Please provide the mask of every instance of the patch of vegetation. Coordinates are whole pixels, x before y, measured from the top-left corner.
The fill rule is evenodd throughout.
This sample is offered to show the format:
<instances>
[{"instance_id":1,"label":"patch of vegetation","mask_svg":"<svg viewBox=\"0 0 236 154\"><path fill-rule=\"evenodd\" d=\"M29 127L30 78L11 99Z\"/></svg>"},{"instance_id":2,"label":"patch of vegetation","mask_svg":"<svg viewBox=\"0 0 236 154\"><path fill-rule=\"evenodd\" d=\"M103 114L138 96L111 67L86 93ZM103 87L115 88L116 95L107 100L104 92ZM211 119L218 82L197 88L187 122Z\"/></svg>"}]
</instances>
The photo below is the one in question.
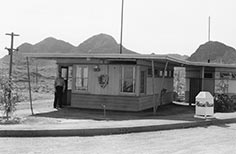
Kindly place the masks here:
<instances>
[{"instance_id":1,"label":"patch of vegetation","mask_svg":"<svg viewBox=\"0 0 236 154\"><path fill-rule=\"evenodd\" d=\"M231 112L235 111L236 105L235 101L226 94L215 94L214 99L214 111L217 112Z\"/></svg>"},{"instance_id":2,"label":"patch of vegetation","mask_svg":"<svg viewBox=\"0 0 236 154\"><path fill-rule=\"evenodd\" d=\"M16 109L16 103L18 102L19 98L17 85L12 82L12 80L7 79L6 76L1 76L0 79L0 110L2 110L4 115L6 116L6 121L10 120L12 116Z\"/></svg>"},{"instance_id":3,"label":"patch of vegetation","mask_svg":"<svg viewBox=\"0 0 236 154\"><path fill-rule=\"evenodd\" d=\"M2 124L6 125L7 124L19 124L21 121L22 120L18 117L12 117L9 119L6 118L8 117L4 117L0 118L0 126Z\"/></svg>"},{"instance_id":4,"label":"patch of vegetation","mask_svg":"<svg viewBox=\"0 0 236 154\"><path fill-rule=\"evenodd\" d=\"M182 102L185 101L185 93L186 89L185 74L185 68L181 67L175 67L174 72L174 90L178 95L178 101Z\"/></svg>"}]
</instances>

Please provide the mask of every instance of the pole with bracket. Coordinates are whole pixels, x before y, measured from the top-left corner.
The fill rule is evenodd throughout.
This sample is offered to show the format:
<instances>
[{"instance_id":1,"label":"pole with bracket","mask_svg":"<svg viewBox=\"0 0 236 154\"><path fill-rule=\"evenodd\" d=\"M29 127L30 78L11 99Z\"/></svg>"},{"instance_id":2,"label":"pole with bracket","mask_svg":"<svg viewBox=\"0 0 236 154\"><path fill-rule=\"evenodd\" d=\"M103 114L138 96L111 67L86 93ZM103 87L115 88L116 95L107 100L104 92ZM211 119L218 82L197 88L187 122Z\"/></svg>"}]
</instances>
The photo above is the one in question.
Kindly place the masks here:
<instances>
[{"instance_id":1,"label":"pole with bracket","mask_svg":"<svg viewBox=\"0 0 236 154\"><path fill-rule=\"evenodd\" d=\"M18 49L14 49L13 47L14 41L14 36L19 36L18 34L14 34L13 32L11 33L7 33L5 34L11 36L11 47L9 48L4 48L8 50L10 56L9 69L9 89L8 98L9 108L6 110L8 110L6 113L7 119L8 121L8 115L9 117L8 113L9 113L8 111L11 111L12 105L11 99L12 95L12 67L13 55L13 51L18 51Z\"/></svg>"}]
</instances>

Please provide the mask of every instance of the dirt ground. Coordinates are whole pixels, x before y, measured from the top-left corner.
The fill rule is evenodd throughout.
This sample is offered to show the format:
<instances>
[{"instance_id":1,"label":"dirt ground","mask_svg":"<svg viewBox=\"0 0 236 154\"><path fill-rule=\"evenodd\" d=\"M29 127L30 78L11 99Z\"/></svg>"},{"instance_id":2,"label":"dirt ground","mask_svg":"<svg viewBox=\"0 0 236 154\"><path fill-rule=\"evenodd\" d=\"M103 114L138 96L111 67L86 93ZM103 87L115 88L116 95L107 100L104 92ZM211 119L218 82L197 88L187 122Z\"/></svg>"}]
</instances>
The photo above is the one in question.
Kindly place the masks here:
<instances>
[{"instance_id":1,"label":"dirt ground","mask_svg":"<svg viewBox=\"0 0 236 154\"><path fill-rule=\"evenodd\" d=\"M84 137L57 137L13 138L0 138L0 153L4 154L58 154L122 154L167 154L171 153L176 154L210 154L235 153L236 147L236 124L232 124L228 125L222 125L206 127L202 127L186 129L163 131L140 133L135 133L119 135ZM56 122L64 116L67 110L56 112L51 112L35 116L28 120L34 120L40 118L40 121L27 121L30 125L34 124L35 125L47 124L52 122ZM172 113L174 120L179 120L178 114L188 109L187 111L193 113L192 108L190 111L187 107L175 108L166 106L168 107L162 108L165 112L157 113L161 116ZM46 101L38 101L34 102L34 112L39 112L48 110L49 112L52 108L52 100ZM30 114L29 106L29 102L23 102L18 107L19 114L25 113ZM95 111L93 112L96 116L98 114L102 116L102 111ZM74 114L71 114L69 118L71 123L75 117ZM110 118L116 118L116 112L113 112L114 116ZM135 113L130 118L137 117ZM46 121L41 121L42 116ZM150 112L143 112L144 115ZM75 120L79 120L77 116ZM120 121L124 121L127 119L123 119ZM113 120L116 122L117 118Z\"/></svg>"}]
</instances>

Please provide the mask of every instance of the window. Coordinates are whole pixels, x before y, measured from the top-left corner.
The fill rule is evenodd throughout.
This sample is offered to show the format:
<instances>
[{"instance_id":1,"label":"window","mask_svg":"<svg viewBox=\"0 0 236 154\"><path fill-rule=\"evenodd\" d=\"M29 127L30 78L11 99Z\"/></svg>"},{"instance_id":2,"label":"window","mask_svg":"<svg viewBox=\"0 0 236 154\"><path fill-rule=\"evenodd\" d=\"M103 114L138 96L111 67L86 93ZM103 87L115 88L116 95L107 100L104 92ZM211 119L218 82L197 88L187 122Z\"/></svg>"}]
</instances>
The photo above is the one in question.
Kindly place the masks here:
<instances>
[{"instance_id":1,"label":"window","mask_svg":"<svg viewBox=\"0 0 236 154\"><path fill-rule=\"evenodd\" d=\"M152 68L148 68L148 77L152 77Z\"/></svg>"},{"instance_id":2,"label":"window","mask_svg":"<svg viewBox=\"0 0 236 154\"><path fill-rule=\"evenodd\" d=\"M162 77L163 75L163 71L161 69L159 72L159 77Z\"/></svg>"},{"instance_id":3,"label":"window","mask_svg":"<svg viewBox=\"0 0 236 154\"><path fill-rule=\"evenodd\" d=\"M236 73L234 71L232 74L232 78L235 79L236 79Z\"/></svg>"},{"instance_id":4,"label":"window","mask_svg":"<svg viewBox=\"0 0 236 154\"><path fill-rule=\"evenodd\" d=\"M82 90L87 91L88 89L88 66L84 66L76 65L76 79L75 90Z\"/></svg>"},{"instance_id":5,"label":"window","mask_svg":"<svg viewBox=\"0 0 236 154\"><path fill-rule=\"evenodd\" d=\"M168 76L169 78L173 78L174 76L174 71L173 70L169 70L168 72Z\"/></svg>"},{"instance_id":6,"label":"window","mask_svg":"<svg viewBox=\"0 0 236 154\"><path fill-rule=\"evenodd\" d=\"M122 83L121 88L121 92L128 93L134 93L135 91L135 67L133 66L122 66L122 70L121 85Z\"/></svg>"},{"instance_id":7,"label":"window","mask_svg":"<svg viewBox=\"0 0 236 154\"><path fill-rule=\"evenodd\" d=\"M231 77L231 73L229 72L220 72L220 78L226 79L230 79Z\"/></svg>"},{"instance_id":8,"label":"window","mask_svg":"<svg viewBox=\"0 0 236 154\"><path fill-rule=\"evenodd\" d=\"M141 71L140 74L140 93L145 93L145 71Z\"/></svg>"},{"instance_id":9,"label":"window","mask_svg":"<svg viewBox=\"0 0 236 154\"><path fill-rule=\"evenodd\" d=\"M158 76L159 74L159 70L157 69L154 70L154 76L156 77L160 77Z\"/></svg>"},{"instance_id":10,"label":"window","mask_svg":"<svg viewBox=\"0 0 236 154\"><path fill-rule=\"evenodd\" d=\"M155 78L159 77L160 78L164 77L163 76L164 74L164 76L169 78L173 78L174 71L172 70L166 70L164 71L163 69L159 68L160 69L155 69L154 72ZM148 70L148 77L152 77L152 70L150 67Z\"/></svg>"},{"instance_id":11,"label":"window","mask_svg":"<svg viewBox=\"0 0 236 154\"><path fill-rule=\"evenodd\" d=\"M209 72L205 72L204 74L204 78L213 78L213 73Z\"/></svg>"},{"instance_id":12,"label":"window","mask_svg":"<svg viewBox=\"0 0 236 154\"><path fill-rule=\"evenodd\" d=\"M166 77L168 77L168 71L166 69L164 75Z\"/></svg>"}]
</instances>

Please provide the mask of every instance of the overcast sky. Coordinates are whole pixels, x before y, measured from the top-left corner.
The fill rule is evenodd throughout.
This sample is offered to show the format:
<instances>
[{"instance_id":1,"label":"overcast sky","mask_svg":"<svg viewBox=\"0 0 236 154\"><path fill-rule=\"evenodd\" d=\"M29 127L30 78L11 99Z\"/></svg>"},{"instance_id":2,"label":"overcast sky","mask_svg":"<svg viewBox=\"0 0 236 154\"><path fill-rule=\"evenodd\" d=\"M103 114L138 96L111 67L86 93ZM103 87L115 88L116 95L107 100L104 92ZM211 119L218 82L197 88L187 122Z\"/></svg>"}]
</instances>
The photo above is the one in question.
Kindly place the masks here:
<instances>
[{"instance_id":1,"label":"overcast sky","mask_svg":"<svg viewBox=\"0 0 236 154\"><path fill-rule=\"evenodd\" d=\"M124 18L123 41L123 45L127 48L140 53L147 54L153 53L160 54L176 53L184 55L191 55L197 49L199 45L208 41L208 16L211 16L211 40L215 41L219 41L236 48L236 0L124 0ZM101 33L105 33L114 37L119 44L120 40L120 28L121 0L6 0L0 2L0 58L7 53L4 47L10 47L10 37L4 34L13 32L21 35L16 37L14 46L16 47L25 42L34 44L50 36L66 41L76 46L90 37Z\"/></svg>"}]
</instances>

